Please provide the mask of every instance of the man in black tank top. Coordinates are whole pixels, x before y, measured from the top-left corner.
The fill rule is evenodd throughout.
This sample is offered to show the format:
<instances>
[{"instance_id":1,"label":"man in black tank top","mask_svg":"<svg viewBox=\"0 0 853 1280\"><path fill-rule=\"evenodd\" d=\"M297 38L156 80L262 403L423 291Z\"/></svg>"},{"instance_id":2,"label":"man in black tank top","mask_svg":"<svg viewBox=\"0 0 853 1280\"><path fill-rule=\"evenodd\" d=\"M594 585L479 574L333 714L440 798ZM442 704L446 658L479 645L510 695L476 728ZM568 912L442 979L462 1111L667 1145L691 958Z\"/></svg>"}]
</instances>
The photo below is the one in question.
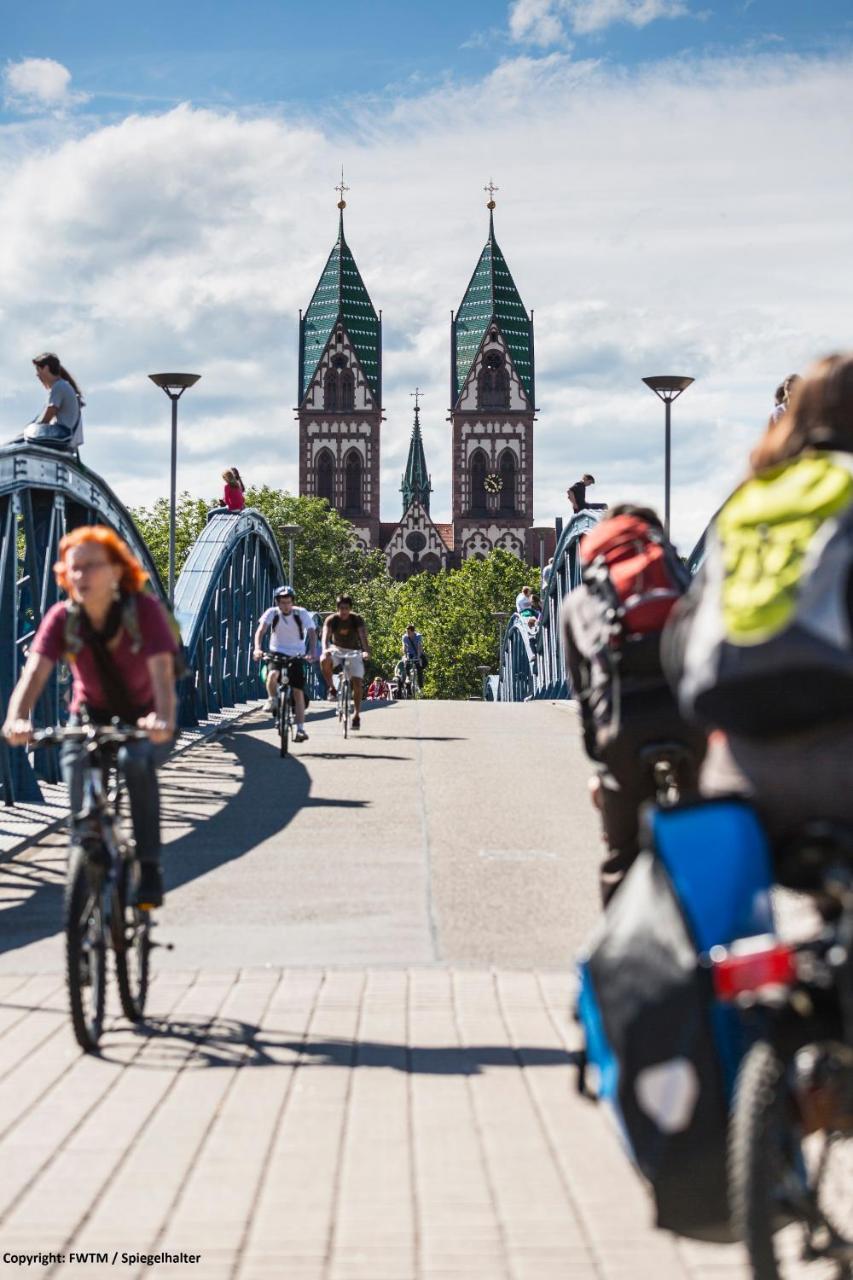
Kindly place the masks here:
<instances>
[{"instance_id":1,"label":"man in black tank top","mask_svg":"<svg viewBox=\"0 0 853 1280\"><path fill-rule=\"evenodd\" d=\"M364 619L352 611L352 598L346 594L337 597L337 612L329 615L324 622L322 645L321 669L329 691L329 700L334 700L335 696L332 679L333 671L340 668L345 657L351 658L351 665L354 715L351 728L360 729L360 716L365 668L364 663L369 656L368 641Z\"/></svg>"}]
</instances>

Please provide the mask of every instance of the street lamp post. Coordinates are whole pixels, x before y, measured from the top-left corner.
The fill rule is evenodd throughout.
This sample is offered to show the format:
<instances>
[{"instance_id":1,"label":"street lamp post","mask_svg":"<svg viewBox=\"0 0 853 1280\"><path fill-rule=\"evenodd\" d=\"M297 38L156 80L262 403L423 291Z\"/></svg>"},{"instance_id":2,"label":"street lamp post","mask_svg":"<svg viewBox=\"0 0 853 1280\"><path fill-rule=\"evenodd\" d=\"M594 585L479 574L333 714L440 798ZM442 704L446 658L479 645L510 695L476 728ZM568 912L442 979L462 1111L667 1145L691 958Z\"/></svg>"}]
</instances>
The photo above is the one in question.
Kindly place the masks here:
<instances>
[{"instance_id":1,"label":"street lamp post","mask_svg":"<svg viewBox=\"0 0 853 1280\"><path fill-rule=\"evenodd\" d=\"M288 541L288 581L289 585L294 586L294 548L296 539L302 531L302 526L286 524L279 526L279 531L283 537L286 537Z\"/></svg>"},{"instance_id":2,"label":"street lamp post","mask_svg":"<svg viewBox=\"0 0 853 1280\"><path fill-rule=\"evenodd\" d=\"M174 604L175 568L176 483L177 443L177 402L185 391L199 380L200 375L185 373L160 373L147 376L166 393L171 402L171 452L170 497L169 551L168 574L168 596L170 607Z\"/></svg>"},{"instance_id":3,"label":"street lamp post","mask_svg":"<svg viewBox=\"0 0 853 1280\"><path fill-rule=\"evenodd\" d=\"M671 403L680 396L694 380L691 376L651 376L641 379L665 404L665 516L664 525L667 538L670 532L670 489L671 467Z\"/></svg>"}]
</instances>

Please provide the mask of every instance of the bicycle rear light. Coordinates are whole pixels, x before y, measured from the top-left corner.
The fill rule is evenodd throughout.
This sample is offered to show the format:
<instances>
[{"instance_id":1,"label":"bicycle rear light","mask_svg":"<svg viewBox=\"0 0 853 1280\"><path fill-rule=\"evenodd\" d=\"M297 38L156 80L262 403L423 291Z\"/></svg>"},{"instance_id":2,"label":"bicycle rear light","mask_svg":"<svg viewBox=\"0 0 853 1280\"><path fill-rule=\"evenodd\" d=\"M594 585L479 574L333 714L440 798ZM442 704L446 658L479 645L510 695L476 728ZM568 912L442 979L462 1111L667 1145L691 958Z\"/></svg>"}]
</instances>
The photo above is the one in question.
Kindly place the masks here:
<instances>
[{"instance_id":1,"label":"bicycle rear light","mask_svg":"<svg viewBox=\"0 0 853 1280\"><path fill-rule=\"evenodd\" d=\"M710 953L714 986L717 997L724 1001L732 1001L743 995L773 987L782 988L791 986L796 979L795 956L791 949L770 934L739 942L734 948L714 947Z\"/></svg>"}]
</instances>

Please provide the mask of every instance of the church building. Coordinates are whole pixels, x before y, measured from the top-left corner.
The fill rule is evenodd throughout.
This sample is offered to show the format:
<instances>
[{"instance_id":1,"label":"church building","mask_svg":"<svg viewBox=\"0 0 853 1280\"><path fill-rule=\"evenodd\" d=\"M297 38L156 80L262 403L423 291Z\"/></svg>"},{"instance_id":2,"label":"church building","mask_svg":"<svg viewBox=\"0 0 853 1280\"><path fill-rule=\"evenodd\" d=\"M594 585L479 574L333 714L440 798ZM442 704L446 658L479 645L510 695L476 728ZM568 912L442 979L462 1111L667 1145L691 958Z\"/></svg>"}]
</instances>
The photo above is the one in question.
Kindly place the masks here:
<instances>
[{"instance_id":1,"label":"church building","mask_svg":"<svg viewBox=\"0 0 853 1280\"><path fill-rule=\"evenodd\" d=\"M450 322L450 413L452 460L452 515L449 523L436 523L430 508L431 487L420 424L420 391L416 391L409 453L401 484L401 518L390 522L381 520L379 478L382 429L382 317L375 309L345 237L342 181L337 238L308 307L299 320L299 494L323 498L351 522L362 546L384 550L392 577L402 579L420 571L435 572L501 548L535 563L541 556L540 538L553 542L553 530L533 530L533 435L535 411L533 322L524 305L494 234L494 187L490 184L488 236L460 305Z\"/></svg>"}]
</instances>

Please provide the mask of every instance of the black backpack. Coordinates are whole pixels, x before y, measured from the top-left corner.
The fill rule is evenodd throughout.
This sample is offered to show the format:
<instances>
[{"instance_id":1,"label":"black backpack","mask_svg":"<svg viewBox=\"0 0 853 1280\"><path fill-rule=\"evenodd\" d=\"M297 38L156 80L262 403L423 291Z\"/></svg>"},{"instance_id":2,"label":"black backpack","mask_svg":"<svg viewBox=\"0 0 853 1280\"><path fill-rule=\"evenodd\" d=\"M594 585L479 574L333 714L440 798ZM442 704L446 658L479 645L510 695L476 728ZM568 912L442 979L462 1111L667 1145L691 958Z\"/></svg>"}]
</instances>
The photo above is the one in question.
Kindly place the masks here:
<instances>
[{"instance_id":1,"label":"black backpack","mask_svg":"<svg viewBox=\"0 0 853 1280\"><path fill-rule=\"evenodd\" d=\"M304 642L304 627L300 616L294 609L291 615L294 619L298 627L300 641ZM269 627L274 631L283 615L280 610L276 609L275 616Z\"/></svg>"}]
</instances>

